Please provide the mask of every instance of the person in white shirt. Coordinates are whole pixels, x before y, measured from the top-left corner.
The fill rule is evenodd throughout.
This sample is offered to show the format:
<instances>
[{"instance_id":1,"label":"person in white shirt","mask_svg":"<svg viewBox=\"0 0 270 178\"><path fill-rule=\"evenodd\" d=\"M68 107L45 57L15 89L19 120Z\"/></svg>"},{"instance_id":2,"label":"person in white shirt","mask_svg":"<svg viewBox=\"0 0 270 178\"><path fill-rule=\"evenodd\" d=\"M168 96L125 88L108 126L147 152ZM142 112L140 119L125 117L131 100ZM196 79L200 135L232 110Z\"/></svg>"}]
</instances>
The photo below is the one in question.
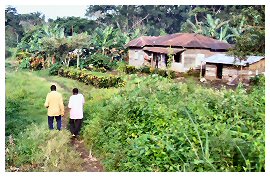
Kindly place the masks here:
<instances>
[{"instance_id":1,"label":"person in white shirt","mask_svg":"<svg viewBox=\"0 0 270 178\"><path fill-rule=\"evenodd\" d=\"M74 88L73 91L73 95L70 97L68 105L68 108L70 108L70 130L72 134L72 136L78 136L81 128L83 116L83 106L85 102L84 97L82 94L80 94L77 88Z\"/></svg>"}]
</instances>

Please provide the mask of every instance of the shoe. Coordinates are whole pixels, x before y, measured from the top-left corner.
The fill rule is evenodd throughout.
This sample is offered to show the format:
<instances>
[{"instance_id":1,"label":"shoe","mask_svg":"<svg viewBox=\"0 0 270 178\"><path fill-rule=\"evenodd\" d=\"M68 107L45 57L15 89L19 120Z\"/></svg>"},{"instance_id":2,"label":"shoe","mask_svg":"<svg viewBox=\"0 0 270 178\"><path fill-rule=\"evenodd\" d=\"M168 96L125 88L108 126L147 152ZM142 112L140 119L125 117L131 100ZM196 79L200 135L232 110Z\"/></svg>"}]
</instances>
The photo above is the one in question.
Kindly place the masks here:
<instances>
[{"instance_id":1,"label":"shoe","mask_svg":"<svg viewBox=\"0 0 270 178\"><path fill-rule=\"evenodd\" d=\"M72 137L75 137L74 133L73 135L72 133Z\"/></svg>"}]
</instances>

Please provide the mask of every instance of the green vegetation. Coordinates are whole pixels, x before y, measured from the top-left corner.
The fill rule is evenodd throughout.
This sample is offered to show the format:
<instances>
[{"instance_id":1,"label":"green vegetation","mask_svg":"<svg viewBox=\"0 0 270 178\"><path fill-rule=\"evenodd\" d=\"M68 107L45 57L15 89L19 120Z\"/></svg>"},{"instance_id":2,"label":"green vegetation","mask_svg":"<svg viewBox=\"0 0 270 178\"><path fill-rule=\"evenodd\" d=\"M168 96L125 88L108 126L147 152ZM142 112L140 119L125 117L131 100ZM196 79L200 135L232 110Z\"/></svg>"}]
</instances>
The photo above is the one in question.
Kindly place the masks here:
<instances>
[{"instance_id":1,"label":"green vegetation","mask_svg":"<svg viewBox=\"0 0 270 178\"><path fill-rule=\"evenodd\" d=\"M84 138L88 144L103 161L107 171L265 171L265 156L264 158L265 142L265 106L264 85L254 88L249 94L241 86L235 91L222 89L221 91L211 89L207 89L193 84L178 84L170 83L166 78L158 77L147 77L141 78L131 75L126 87L122 89L113 96L110 95L101 100L95 100L91 101L91 107L85 110L89 114L84 129Z\"/></svg>"},{"instance_id":2,"label":"green vegetation","mask_svg":"<svg viewBox=\"0 0 270 178\"><path fill-rule=\"evenodd\" d=\"M14 171L15 167L19 167L20 171L80 171L82 163L77 153L71 150L68 142L70 135L68 131L52 132L47 131L46 110L42 110L44 97L48 91L49 83L43 81L47 80L61 84L63 96L66 104L70 94L65 91L71 91L73 87L78 87L85 96L86 100L85 109L85 119L83 127L83 138L89 149L93 150L94 154L102 160L106 171L265 171L265 120L265 99L264 76L254 79L255 86L248 92L240 86L236 91L222 89L221 91L203 88L191 82L183 84L172 83L169 79L157 76L139 77L135 74L123 76L127 82L125 88L117 88L101 89L90 87L78 81L57 76L49 76L49 70L44 70L31 73L25 72L7 73L7 107L6 117L7 123L14 122L8 125L6 131L11 135L6 137L6 171ZM33 109L33 105L28 104L33 96L39 108ZM16 80L18 87L12 88ZM39 91L32 87L39 86ZM65 164L68 159L70 164Z\"/></svg>"},{"instance_id":3,"label":"green vegetation","mask_svg":"<svg viewBox=\"0 0 270 178\"><path fill-rule=\"evenodd\" d=\"M128 55L125 45L131 40L143 35L151 36L187 32L197 33L234 44L231 54L243 60L249 55L265 55L265 6L219 6L196 6L173 6L169 5L139 6L113 5L107 6L89 5L85 15L95 20L74 17L51 19L47 23L41 13L18 14L15 8L7 7L5 11L5 32L6 48L5 52L6 80L5 151L6 171L82 171L83 161L78 153L71 148L69 131L49 131L47 127L47 114L43 105L51 83L57 83L57 90L61 92L66 106L72 90L76 86L86 99L82 137L88 148L103 162L106 171L201 171L265 171L265 76L257 76L250 80L252 85L248 91L241 85L235 90L205 88L196 84L193 79L200 74L192 69L185 74L189 76L185 83L176 83L171 79L175 77L175 71L157 69L145 66L140 68L127 65ZM82 47L90 51L82 55ZM169 55L168 65L170 65L173 56ZM76 49L77 53L70 53ZM99 11L100 16L95 16ZM121 75L111 75L116 73Z\"/></svg>"},{"instance_id":4,"label":"green vegetation","mask_svg":"<svg viewBox=\"0 0 270 178\"><path fill-rule=\"evenodd\" d=\"M49 91L50 83L43 78L38 77L34 75L36 73L22 72L8 72L6 75L6 159L6 170L9 171L82 171L81 164L83 161L78 153L73 150L70 145L70 132L66 130L60 131L49 131L47 124L47 115L46 110L43 105L45 100L46 95ZM63 89L58 87L59 92L63 92Z\"/></svg>"},{"instance_id":5,"label":"green vegetation","mask_svg":"<svg viewBox=\"0 0 270 178\"><path fill-rule=\"evenodd\" d=\"M108 74L93 72L95 73L85 70L80 70L73 68L61 68L58 73L59 73L60 76L65 77L71 78L86 83L84 84L92 85L96 87L102 88L115 87L124 85L123 81L120 77L112 75L108 75Z\"/></svg>"}]
</instances>

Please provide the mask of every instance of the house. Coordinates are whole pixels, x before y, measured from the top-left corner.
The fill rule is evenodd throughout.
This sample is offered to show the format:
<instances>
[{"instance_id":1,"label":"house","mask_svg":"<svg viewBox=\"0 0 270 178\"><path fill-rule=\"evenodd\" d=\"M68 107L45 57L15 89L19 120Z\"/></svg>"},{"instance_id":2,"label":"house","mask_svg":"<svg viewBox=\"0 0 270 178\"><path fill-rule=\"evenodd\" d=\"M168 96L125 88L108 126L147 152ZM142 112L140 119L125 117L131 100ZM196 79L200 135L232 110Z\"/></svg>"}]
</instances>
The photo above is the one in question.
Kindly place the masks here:
<instances>
[{"instance_id":1,"label":"house","mask_svg":"<svg viewBox=\"0 0 270 178\"><path fill-rule=\"evenodd\" d=\"M206 64L205 68L206 72L204 77L211 80L216 79L222 79L230 81L237 77L241 74L242 77L247 79L251 77L265 72L265 57L263 56L248 56L246 60L244 60L240 61L239 59L232 56L228 56L224 54L215 54L215 55L205 58L204 61Z\"/></svg>"},{"instance_id":2,"label":"house","mask_svg":"<svg viewBox=\"0 0 270 178\"><path fill-rule=\"evenodd\" d=\"M162 36L142 36L129 42L126 46L129 50L129 65L139 67L145 65L158 68L166 68L168 64L169 55L173 55L173 59L171 67L172 70L180 72L185 72L192 68L195 69L200 67L202 59L213 55L218 53L225 53L231 46L230 44L201 35L193 33L177 33L175 34L170 34Z\"/></svg>"}]
</instances>

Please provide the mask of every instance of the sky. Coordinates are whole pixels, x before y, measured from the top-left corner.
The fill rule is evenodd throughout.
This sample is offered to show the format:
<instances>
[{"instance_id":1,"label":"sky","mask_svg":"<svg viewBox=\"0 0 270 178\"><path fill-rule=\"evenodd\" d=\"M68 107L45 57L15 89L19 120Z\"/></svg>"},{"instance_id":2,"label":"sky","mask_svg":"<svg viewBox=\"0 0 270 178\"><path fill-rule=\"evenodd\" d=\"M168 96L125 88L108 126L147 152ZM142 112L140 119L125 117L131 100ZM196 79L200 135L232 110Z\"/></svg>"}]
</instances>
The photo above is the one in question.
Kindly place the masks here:
<instances>
[{"instance_id":1,"label":"sky","mask_svg":"<svg viewBox=\"0 0 270 178\"><path fill-rule=\"evenodd\" d=\"M62 6L52 5L14 5L14 6L19 14L26 14L34 12L39 12L45 15L46 22L49 18L56 20L55 19L58 17L68 17L72 16L79 17L85 17L86 9L87 9L87 5L66 5Z\"/></svg>"}]
</instances>

